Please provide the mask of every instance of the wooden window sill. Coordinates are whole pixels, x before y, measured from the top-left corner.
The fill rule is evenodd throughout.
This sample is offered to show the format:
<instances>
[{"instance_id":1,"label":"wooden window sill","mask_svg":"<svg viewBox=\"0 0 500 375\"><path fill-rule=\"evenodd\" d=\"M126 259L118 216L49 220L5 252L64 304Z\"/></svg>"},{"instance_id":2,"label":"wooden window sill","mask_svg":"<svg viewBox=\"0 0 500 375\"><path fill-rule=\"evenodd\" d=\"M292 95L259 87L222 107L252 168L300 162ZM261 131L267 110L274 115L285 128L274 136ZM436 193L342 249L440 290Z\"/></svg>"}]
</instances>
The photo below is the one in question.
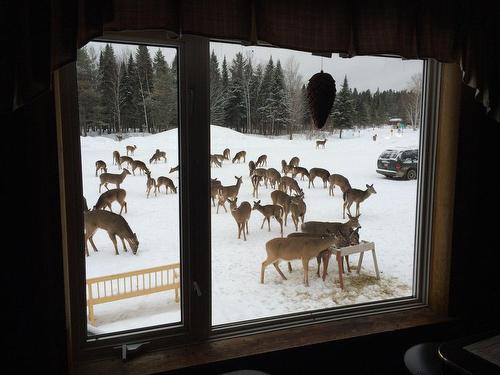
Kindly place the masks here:
<instances>
[{"instance_id":1,"label":"wooden window sill","mask_svg":"<svg viewBox=\"0 0 500 375\"><path fill-rule=\"evenodd\" d=\"M449 318L434 312L428 307L354 318L303 326L244 336L220 339L212 339L202 342L146 353L127 361L123 361L119 358L105 359L80 363L75 370L79 374L111 374L115 373L138 374L163 372L254 355L341 340L381 333L402 330L422 326L447 322Z\"/></svg>"}]
</instances>

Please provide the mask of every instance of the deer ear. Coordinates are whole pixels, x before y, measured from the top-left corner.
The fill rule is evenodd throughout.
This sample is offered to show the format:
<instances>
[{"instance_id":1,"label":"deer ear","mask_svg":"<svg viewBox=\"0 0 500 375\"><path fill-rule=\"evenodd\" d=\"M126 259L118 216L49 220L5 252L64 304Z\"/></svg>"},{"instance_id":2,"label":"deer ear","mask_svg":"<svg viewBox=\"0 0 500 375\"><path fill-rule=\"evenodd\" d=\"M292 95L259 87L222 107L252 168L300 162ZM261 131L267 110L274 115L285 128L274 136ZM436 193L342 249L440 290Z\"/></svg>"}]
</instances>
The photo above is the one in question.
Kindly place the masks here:
<instances>
[{"instance_id":1,"label":"deer ear","mask_svg":"<svg viewBox=\"0 0 500 375\"><path fill-rule=\"evenodd\" d=\"M371 187L367 184L364 185L368 188Z\"/></svg>"}]
</instances>

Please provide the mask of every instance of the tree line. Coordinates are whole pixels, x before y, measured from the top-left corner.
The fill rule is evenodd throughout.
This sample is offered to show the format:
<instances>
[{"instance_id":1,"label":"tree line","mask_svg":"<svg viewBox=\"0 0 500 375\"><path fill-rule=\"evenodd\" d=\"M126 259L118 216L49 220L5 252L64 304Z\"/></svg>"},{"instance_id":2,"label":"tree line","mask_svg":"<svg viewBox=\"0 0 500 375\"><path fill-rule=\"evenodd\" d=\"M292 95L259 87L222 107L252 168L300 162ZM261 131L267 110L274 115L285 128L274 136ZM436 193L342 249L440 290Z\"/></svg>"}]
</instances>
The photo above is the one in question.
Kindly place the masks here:
<instances>
[{"instance_id":1,"label":"tree line","mask_svg":"<svg viewBox=\"0 0 500 375\"><path fill-rule=\"evenodd\" d=\"M77 70L81 134L86 135L88 131L113 133L142 132L154 133L178 127L177 57L168 63L159 48L151 59L150 49L142 45L137 46L135 54L130 53L127 57L117 58L111 44L106 44L97 56L93 48L83 48L78 51ZM269 135L274 135L310 132L313 128L307 102L305 79L299 74L299 63L292 58L288 59L283 67L280 60L274 61L271 56L266 64L255 63L250 52L244 55L240 52L229 62L225 58L220 62L212 50L210 58L210 124L231 128L239 132ZM421 73L413 76L406 90L360 91L349 87L347 75L341 85L337 81L337 94L330 116L324 129L328 131L350 129L356 127L372 127L387 123L389 117L401 117L406 124L415 127L419 126L421 93Z\"/></svg>"},{"instance_id":2,"label":"tree line","mask_svg":"<svg viewBox=\"0 0 500 375\"><path fill-rule=\"evenodd\" d=\"M177 127L178 119L177 68L177 58L175 57L170 65L166 60L162 52L159 48L152 59L148 48L142 45L138 45L134 54L130 53L127 57L117 58L112 45L107 43L97 56L93 48L82 48L78 51L77 62L77 74L79 105L79 113L81 134L86 135L88 131L112 133L141 132L155 133Z\"/></svg>"}]
</instances>

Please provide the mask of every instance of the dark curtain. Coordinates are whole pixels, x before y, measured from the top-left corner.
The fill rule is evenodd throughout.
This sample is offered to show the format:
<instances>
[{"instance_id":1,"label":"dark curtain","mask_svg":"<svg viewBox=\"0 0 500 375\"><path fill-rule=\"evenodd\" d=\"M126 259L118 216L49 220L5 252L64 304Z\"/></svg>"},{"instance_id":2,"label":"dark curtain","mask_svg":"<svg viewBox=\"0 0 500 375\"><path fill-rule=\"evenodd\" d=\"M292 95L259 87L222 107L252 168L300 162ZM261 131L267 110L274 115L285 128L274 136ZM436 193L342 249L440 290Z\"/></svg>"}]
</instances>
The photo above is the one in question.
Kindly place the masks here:
<instances>
[{"instance_id":1,"label":"dark curtain","mask_svg":"<svg viewBox=\"0 0 500 375\"><path fill-rule=\"evenodd\" d=\"M348 0L317 1L309 0L211 0L176 1L172 0L78 0L73 2L65 0L40 1L16 0L17 11L9 13L17 16L15 56L10 62L14 73L9 79L7 99L2 101L2 109L11 109L21 106L50 85L50 73L64 64L76 60L76 49L106 31L129 30L166 30L179 34L190 34L241 41L245 44L264 42L280 47L313 52L327 52L344 53L350 56L377 54L392 54L407 58L433 58L441 62L460 63L464 82L476 90L476 96L486 109L491 117L500 123L500 33L497 21L500 17L499 1L463 0ZM22 64L16 63L20 57Z\"/></svg>"}]
</instances>

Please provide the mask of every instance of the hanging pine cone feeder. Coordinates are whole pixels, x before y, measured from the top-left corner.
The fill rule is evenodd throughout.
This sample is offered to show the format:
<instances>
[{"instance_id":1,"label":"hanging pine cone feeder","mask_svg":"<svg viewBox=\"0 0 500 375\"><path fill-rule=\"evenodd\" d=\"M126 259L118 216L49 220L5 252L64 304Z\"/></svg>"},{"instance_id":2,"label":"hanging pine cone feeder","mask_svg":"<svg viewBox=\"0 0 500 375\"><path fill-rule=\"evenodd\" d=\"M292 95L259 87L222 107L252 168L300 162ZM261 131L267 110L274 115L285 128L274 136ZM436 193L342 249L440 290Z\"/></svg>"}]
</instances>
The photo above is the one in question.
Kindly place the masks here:
<instances>
[{"instance_id":1,"label":"hanging pine cone feeder","mask_svg":"<svg viewBox=\"0 0 500 375\"><path fill-rule=\"evenodd\" d=\"M335 81L331 75L327 73L324 73L322 69L321 72L315 74L311 77L307 86L307 97L308 99L310 112L315 126L320 129L324 126L333 105L336 94L336 90Z\"/></svg>"}]
</instances>

